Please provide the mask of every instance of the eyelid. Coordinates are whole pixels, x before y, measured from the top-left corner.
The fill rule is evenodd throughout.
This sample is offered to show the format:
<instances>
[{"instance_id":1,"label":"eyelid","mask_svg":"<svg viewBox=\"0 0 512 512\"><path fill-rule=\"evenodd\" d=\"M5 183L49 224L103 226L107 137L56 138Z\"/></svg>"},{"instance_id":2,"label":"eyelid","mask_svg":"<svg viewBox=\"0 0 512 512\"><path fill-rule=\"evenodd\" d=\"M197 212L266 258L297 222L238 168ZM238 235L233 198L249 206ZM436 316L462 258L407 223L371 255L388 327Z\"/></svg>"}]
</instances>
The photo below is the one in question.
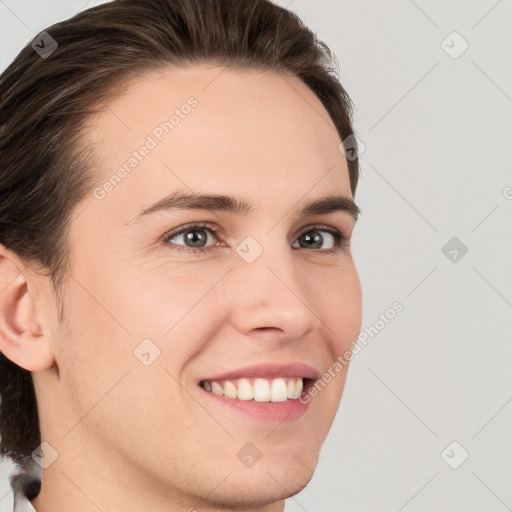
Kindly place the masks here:
<instances>
[{"instance_id":1,"label":"eyelid","mask_svg":"<svg viewBox=\"0 0 512 512\"><path fill-rule=\"evenodd\" d=\"M210 229L215 233L219 233L224 231L223 228L215 224L205 221L200 222L193 222L185 224L179 227L164 234L162 238L171 238L193 228L200 229L206 228ZM343 230L334 227L326 224L321 224L318 223L314 224L308 225L301 229L296 236L300 236L306 232L315 229L324 229L331 232L336 234L340 233L341 235L345 237Z\"/></svg>"},{"instance_id":2,"label":"eyelid","mask_svg":"<svg viewBox=\"0 0 512 512\"><path fill-rule=\"evenodd\" d=\"M313 230L323 230L328 231L334 234L338 234L345 238L343 231L339 229L329 225L320 224L316 223L316 224L309 225L302 229L297 236L298 237L307 232Z\"/></svg>"},{"instance_id":3,"label":"eyelid","mask_svg":"<svg viewBox=\"0 0 512 512\"><path fill-rule=\"evenodd\" d=\"M171 238L193 228L198 229L208 228L215 233L221 232L223 231L221 227L215 224L208 222L202 221L204 222L193 222L185 224L175 229L170 231L163 235L163 238Z\"/></svg>"}]
</instances>

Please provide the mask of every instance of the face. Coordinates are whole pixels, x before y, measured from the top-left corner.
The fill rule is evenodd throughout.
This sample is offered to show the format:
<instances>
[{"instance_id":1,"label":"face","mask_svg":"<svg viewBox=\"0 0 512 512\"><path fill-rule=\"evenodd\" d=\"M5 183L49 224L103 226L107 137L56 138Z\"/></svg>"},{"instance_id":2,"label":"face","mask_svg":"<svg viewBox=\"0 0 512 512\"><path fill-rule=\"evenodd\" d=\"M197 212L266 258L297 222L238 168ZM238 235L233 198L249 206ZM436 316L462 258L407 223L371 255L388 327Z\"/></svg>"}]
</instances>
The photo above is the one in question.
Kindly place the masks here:
<instances>
[{"instance_id":1,"label":"face","mask_svg":"<svg viewBox=\"0 0 512 512\"><path fill-rule=\"evenodd\" d=\"M338 235L350 240L356 221L346 206L303 212L308 204L332 195L352 199L347 163L339 147L340 139L319 99L295 76L248 70L231 70L204 65L186 69L168 69L141 76L88 123L87 138L94 144L102 176L96 189L76 208L69 235L72 266L65 293L65 321L55 343L55 365L49 372L35 373L42 412L42 435L61 455L48 471L59 467L77 478L94 465L104 468L126 493L155 493L191 508L200 502L234 507L274 503L300 491L312 477L319 451L334 418L343 392L347 367L337 373L310 401L297 399L301 386L311 387L353 343L361 327L361 289L350 248ZM103 477L87 490L93 500L101 494ZM193 203L178 199L182 194L194 194ZM165 198L169 199L165 208L151 207ZM233 197L204 200L200 195Z\"/></svg>"}]
</instances>

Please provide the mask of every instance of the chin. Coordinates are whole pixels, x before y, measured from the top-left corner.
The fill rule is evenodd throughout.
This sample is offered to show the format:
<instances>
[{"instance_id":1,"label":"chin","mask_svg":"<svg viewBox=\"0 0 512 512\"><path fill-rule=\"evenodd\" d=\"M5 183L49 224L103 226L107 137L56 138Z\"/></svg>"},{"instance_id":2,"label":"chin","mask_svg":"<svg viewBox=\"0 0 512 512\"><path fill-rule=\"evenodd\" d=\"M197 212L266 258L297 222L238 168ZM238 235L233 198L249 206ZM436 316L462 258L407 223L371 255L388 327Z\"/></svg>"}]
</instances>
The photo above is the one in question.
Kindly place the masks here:
<instances>
[{"instance_id":1,"label":"chin","mask_svg":"<svg viewBox=\"0 0 512 512\"><path fill-rule=\"evenodd\" d=\"M232 472L215 494L210 495L210 501L218 507L226 507L234 509L247 509L261 507L287 499L297 494L307 486L313 476L318 460L318 455L300 463L295 463L291 460L281 460L279 464L263 463L263 459L251 469L238 469Z\"/></svg>"}]
</instances>

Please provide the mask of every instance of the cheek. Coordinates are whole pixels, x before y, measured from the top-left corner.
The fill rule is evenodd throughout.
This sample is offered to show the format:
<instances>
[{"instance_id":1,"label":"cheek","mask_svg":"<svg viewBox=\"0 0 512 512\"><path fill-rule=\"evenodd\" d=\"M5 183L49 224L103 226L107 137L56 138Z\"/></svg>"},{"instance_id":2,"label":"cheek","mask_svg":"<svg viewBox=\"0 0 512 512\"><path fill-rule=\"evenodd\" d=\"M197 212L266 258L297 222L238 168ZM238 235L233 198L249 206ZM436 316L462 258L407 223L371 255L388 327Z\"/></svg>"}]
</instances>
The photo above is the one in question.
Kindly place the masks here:
<instances>
[{"instance_id":1,"label":"cheek","mask_svg":"<svg viewBox=\"0 0 512 512\"><path fill-rule=\"evenodd\" d=\"M154 364L169 370L175 378L182 380L184 370L203 352L204 346L226 322L226 316L229 306L223 301L215 302L213 298L220 287L215 288L227 270L210 265L184 265L180 266L162 265L147 272L140 273L134 286L133 300L127 302L120 314L130 317L131 344L134 347L143 340L149 349L157 352L158 356Z\"/></svg>"},{"instance_id":2,"label":"cheek","mask_svg":"<svg viewBox=\"0 0 512 512\"><path fill-rule=\"evenodd\" d=\"M171 264L167 262L148 266L138 271L134 279L128 279L128 275L133 272L128 268L121 273L126 274L126 279L120 278L125 284L111 284L117 287L119 296L134 297L129 301L125 301L120 304L120 314L126 317L133 331L145 336L153 335L168 338L177 330L181 330L183 325L193 328L196 324L193 320L197 315L197 311L202 309L202 303L213 287L222 277L226 271L225 267L203 264Z\"/></svg>"},{"instance_id":3,"label":"cheek","mask_svg":"<svg viewBox=\"0 0 512 512\"><path fill-rule=\"evenodd\" d=\"M183 411L184 397L180 386L175 379L179 379L181 367L190 356L194 335L187 330L186 316L167 336L162 336L187 310L187 300L176 299L176 315L169 314L169 305L174 307L171 295L161 302L138 296L125 301L125 315L115 308L118 299L121 304L122 295L101 293L102 306L79 286L74 289L67 303L66 330L62 332L63 340L62 347L58 354L61 385L71 409L63 421L63 434L73 426L77 425L70 439L81 430L92 432L109 447L126 445L139 446L141 438L145 438L150 430L154 439L169 439L169 425L181 436L193 426L190 416ZM149 352L150 364L144 364L143 352ZM145 338L144 350L135 350ZM161 286L155 293L163 293L165 287ZM167 449L172 452L172 439ZM157 351L160 355L153 359Z\"/></svg>"},{"instance_id":4,"label":"cheek","mask_svg":"<svg viewBox=\"0 0 512 512\"><path fill-rule=\"evenodd\" d=\"M312 304L324 323L326 336L330 341L330 345L333 358L345 352L357 338L361 329L362 317L362 295L359 277L354 265L352 263L340 269L330 269L322 274L318 273L317 278L309 282L310 298Z\"/></svg>"},{"instance_id":5,"label":"cheek","mask_svg":"<svg viewBox=\"0 0 512 512\"><path fill-rule=\"evenodd\" d=\"M340 346L337 347L337 352L344 351L357 339L361 328L362 318L362 299L360 283L357 274L348 279L344 280L341 284L342 289L338 293L339 299L331 301L330 316L333 320L335 331L340 333Z\"/></svg>"},{"instance_id":6,"label":"cheek","mask_svg":"<svg viewBox=\"0 0 512 512\"><path fill-rule=\"evenodd\" d=\"M322 319L324 337L328 350L328 357L323 363L322 382L317 383L318 391L313 400L317 397L316 401L319 416L324 419L326 425L330 425L337 411L346 381L348 368L350 364L351 356L350 352L360 332L362 320L362 295L359 277L354 265L350 262L342 268L317 271L315 276L308 275L307 283L310 303Z\"/></svg>"}]
</instances>

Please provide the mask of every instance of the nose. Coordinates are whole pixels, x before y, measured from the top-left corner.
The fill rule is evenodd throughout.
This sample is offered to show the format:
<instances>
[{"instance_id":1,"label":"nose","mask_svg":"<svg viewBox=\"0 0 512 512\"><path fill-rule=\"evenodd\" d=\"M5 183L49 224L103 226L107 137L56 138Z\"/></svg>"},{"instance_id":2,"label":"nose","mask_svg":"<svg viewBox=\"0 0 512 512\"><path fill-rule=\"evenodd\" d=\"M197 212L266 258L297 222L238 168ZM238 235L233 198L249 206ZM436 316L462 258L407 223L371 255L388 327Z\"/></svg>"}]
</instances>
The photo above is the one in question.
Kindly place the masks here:
<instances>
[{"instance_id":1,"label":"nose","mask_svg":"<svg viewBox=\"0 0 512 512\"><path fill-rule=\"evenodd\" d=\"M311 305L306 289L307 276L298 274L291 248L285 246L281 248L265 249L257 259L249 263L241 259L230 273L230 295L233 299L233 306L231 320L236 329L242 334L252 336L256 335L261 339L266 338L276 341L285 341L306 336L309 332L319 328L322 322L321 318Z\"/></svg>"}]
</instances>

